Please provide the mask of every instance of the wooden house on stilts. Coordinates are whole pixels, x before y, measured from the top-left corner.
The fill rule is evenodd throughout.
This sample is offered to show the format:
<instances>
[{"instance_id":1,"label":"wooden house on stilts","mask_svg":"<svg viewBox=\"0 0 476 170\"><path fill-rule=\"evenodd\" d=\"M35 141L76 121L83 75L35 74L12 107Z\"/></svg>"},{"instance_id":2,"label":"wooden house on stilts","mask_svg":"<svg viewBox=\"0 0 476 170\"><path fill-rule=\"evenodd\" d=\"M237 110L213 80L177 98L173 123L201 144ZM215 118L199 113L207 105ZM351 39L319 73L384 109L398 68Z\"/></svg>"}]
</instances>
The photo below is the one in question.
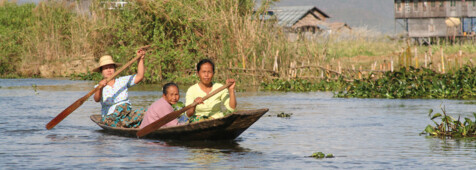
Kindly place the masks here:
<instances>
[{"instance_id":1,"label":"wooden house on stilts","mask_svg":"<svg viewBox=\"0 0 476 170\"><path fill-rule=\"evenodd\" d=\"M417 40L420 44L424 43L431 44L433 40L440 38L448 38L452 40L457 39L474 39L476 30L476 0L394 0L395 12L395 22L402 25L407 34L408 37Z\"/></svg>"}]
</instances>

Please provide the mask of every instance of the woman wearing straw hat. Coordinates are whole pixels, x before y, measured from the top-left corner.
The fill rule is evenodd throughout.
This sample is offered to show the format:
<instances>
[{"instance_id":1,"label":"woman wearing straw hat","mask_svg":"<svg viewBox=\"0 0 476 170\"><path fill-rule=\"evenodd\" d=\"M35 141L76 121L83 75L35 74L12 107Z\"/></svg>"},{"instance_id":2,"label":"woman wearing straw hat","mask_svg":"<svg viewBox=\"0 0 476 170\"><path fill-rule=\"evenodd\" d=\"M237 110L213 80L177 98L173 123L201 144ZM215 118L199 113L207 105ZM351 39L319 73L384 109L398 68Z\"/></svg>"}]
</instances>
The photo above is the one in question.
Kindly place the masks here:
<instances>
[{"instance_id":1,"label":"woman wearing straw hat","mask_svg":"<svg viewBox=\"0 0 476 170\"><path fill-rule=\"evenodd\" d=\"M143 108L132 111L130 102L128 98L128 89L141 81L144 77L145 68L144 67L144 63L145 51L141 49L136 52L136 56L141 56L138 62L138 69L137 74L120 77L112 80L106 83L106 79L114 75L117 67L122 64L115 63L110 55L105 55L100 58L98 67L92 70L95 72L100 72L104 79L100 81L98 85L103 85L103 88L97 91L94 95L94 100L101 103L102 107L101 111L102 117L102 122L109 126L116 127L138 127L142 120L143 114L145 110Z\"/></svg>"}]
</instances>

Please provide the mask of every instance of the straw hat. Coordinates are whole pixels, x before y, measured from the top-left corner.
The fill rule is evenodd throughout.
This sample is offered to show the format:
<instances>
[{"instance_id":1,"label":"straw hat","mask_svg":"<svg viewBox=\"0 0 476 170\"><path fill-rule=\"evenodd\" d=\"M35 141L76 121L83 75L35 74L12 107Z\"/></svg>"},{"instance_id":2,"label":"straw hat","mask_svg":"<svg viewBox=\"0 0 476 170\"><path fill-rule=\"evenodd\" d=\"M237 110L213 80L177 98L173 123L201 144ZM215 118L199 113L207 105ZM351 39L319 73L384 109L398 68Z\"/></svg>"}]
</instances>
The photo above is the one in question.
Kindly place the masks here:
<instances>
[{"instance_id":1,"label":"straw hat","mask_svg":"<svg viewBox=\"0 0 476 170\"><path fill-rule=\"evenodd\" d=\"M115 63L112 58L113 57L109 55L105 55L101 57L99 61L99 66L91 71L96 72L101 72L101 67L107 65L111 64L115 64L116 68L122 65L123 64L118 63Z\"/></svg>"}]
</instances>

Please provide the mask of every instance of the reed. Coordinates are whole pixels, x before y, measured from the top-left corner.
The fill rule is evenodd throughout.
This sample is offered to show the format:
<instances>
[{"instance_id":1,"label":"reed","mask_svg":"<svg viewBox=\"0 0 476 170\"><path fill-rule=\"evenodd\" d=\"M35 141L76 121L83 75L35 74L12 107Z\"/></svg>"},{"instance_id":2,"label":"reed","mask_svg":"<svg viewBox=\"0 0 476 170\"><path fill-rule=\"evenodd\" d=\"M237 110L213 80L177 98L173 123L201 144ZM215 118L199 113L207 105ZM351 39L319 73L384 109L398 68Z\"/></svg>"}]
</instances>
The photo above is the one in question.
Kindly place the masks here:
<instances>
[{"instance_id":1,"label":"reed","mask_svg":"<svg viewBox=\"0 0 476 170\"><path fill-rule=\"evenodd\" d=\"M445 66L445 72L454 69L460 65L469 63L474 56L476 48L470 44L445 45L441 46L415 46L403 40L390 37L366 28L354 28L350 31L329 34L325 33L299 37L296 41L290 41L287 37L288 33L274 23L262 21L253 12L254 0L228 1L200 0L193 1L183 0L170 1L158 0L149 1L137 0L120 9L109 10L97 0L93 0L88 12L77 12L79 1L70 2L58 1L47 1L37 4L16 5L5 0L0 0L0 19L0 34L7 39L0 46L1 56L0 75L10 75L14 73L26 76L40 75L40 68L55 71L56 76L65 76L81 74L87 74L99 57L105 54L111 54L117 62L126 62L133 56L137 47L147 44L153 45L146 59L146 83L157 83L165 80L183 83L192 83L196 81L195 65L201 58L212 58L216 63L217 80L221 81L231 76L239 80L239 84L259 84L272 82L277 79L282 80L306 79L312 82L336 80L342 77L343 81L381 76L384 71L396 71L403 67L415 66L420 67L423 60L427 62L424 66L435 70L442 69L436 65ZM445 60L439 60L437 52L441 48L445 53ZM97 78L97 75L80 75L74 77L85 78ZM79 72L71 72L72 67L85 68ZM263 11L268 4L264 4L258 11ZM124 74L131 74L135 72L133 68ZM425 60L422 54L428 55ZM461 50L462 55L456 55Z\"/></svg>"}]
</instances>

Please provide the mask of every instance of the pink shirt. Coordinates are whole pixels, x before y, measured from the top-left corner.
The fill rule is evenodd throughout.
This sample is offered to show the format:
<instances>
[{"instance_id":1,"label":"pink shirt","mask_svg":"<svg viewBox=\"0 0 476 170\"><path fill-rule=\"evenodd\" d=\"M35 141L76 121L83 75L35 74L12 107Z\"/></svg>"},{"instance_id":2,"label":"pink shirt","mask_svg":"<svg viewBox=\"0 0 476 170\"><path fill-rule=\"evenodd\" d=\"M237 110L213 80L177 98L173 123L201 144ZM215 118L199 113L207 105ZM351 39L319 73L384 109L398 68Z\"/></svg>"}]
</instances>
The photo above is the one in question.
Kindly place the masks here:
<instances>
[{"instance_id":1,"label":"pink shirt","mask_svg":"<svg viewBox=\"0 0 476 170\"><path fill-rule=\"evenodd\" d=\"M142 128L157 120L166 115L174 111L173 107L163 98L163 97L153 103L147 110L145 114L142 122L140 126L140 128ZM178 125L178 121L179 120L175 119L168 123L161 127L161 128L165 127L169 127Z\"/></svg>"}]
</instances>

